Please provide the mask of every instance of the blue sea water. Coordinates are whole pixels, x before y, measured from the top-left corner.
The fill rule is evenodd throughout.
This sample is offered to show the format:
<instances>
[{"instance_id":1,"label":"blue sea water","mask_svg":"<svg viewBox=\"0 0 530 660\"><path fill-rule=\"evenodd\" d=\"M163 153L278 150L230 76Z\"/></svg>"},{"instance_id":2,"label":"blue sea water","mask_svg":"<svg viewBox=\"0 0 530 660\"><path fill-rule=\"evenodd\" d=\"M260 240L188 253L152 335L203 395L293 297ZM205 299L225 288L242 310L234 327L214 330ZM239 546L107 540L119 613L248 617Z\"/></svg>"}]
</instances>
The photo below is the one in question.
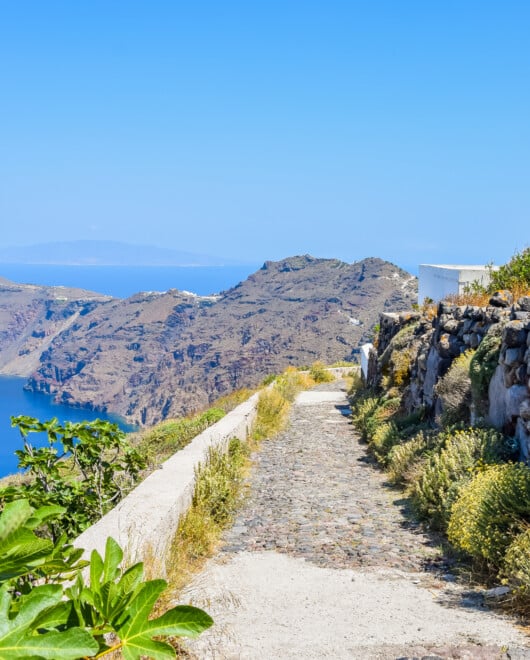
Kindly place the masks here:
<instances>
[{"instance_id":1,"label":"blue sea water","mask_svg":"<svg viewBox=\"0 0 530 660\"><path fill-rule=\"evenodd\" d=\"M231 288L257 270L262 265L194 267L171 267L145 266L139 267L117 266L80 266L0 264L0 276L16 282L41 285L77 287L120 298L125 298L141 291L166 291L174 288L193 292L199 295L209 295Z\"/></svg>"},{"instance_id":2,"label":"blue sea water","mask_svg":"<svg viewBox=\"0 0 530 660\"><path fill-rule=\"evenodd\" d=\"M141 291L165 291L171 288L190 291L202 295L220 292L234 286L256 270L259 266L196 267L101 267L0 264L0 276L17 282L41 285L78 287L121 298L127 297ZM82 409L53 404L49 396L23 391L24 378L0 376L0 477L15 472L17 468L17 459L13 452L23 446L19 432L10 426L10 416L28 415L45 421L57 416L61 422L68 420L75 422L100 418L118 422L125 431L131 429L114 417ZM40 442L46 442L44 436Z\"/></svg>"},{"instance_id":3,"label":"blue sea water","mask_svg":"<svg viewBox=\"0 0 530 660\"><path fill-rule=\"evenodd\" d=\"M126 424L116 416L67 406L54 404L49 396L24 391L23 386L25 382L24 378L5 376L0 376L0 429L2 429L0 439L0 477L13 473L17 471L17 458L13 451L22 448L23 443L18 429L11 427L10 420L11 416L28 415L43 421L57 417L60 422L68 421L77 422L99 418L118 423L124 431L134 430L131 426ZM46 435L32 434L29 438L33 444L40 445L46 444Z\"/></svg>"}]
</instances>

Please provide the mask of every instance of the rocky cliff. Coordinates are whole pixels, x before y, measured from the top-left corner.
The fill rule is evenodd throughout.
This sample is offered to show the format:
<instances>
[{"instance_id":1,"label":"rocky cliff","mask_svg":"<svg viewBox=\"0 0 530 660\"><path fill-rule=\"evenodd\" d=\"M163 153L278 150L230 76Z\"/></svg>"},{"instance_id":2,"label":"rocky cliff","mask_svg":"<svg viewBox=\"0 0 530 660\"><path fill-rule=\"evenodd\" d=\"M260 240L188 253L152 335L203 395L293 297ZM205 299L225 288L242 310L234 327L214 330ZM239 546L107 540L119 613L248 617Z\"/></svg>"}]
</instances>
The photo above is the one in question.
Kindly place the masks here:
<instances>
[{"instance_id":1,"label":"rocky cliff","mask_svg":"<svg viewBox=\"0 0 530 660\"><path fill-rule=\"evenodd\" d=\"M141 293L125 300L111 300L75 318L44 350L28 384L31 389L52 394L58 400L70 404L115 412L138 424L151 424L165 418L189 412L234 389L258 384L264 376L281 370L288 365L310 364L319 359L328 363L351 358L369 335L381 309L401 310L410 307L416 296L416 279L392 264L373 257L350 265L340 261L303 256L268 263L239 285L215 297L201 297L175 290L162 293Z\"/></svg>"},{"instance_id":2,"label":"rocky cliff","mask_svg":"<svg viewBox=\"0 0 530 660\"><path fill-rule=\"evenodd\" d=\"M110 301L109 297L85 290L62 287L49 287L18 284L0 277L0 373L7 375L29 376L38 367L41 355L50 345L54 338L73 324L76 320Z\"/></svg>"}]
</instances>

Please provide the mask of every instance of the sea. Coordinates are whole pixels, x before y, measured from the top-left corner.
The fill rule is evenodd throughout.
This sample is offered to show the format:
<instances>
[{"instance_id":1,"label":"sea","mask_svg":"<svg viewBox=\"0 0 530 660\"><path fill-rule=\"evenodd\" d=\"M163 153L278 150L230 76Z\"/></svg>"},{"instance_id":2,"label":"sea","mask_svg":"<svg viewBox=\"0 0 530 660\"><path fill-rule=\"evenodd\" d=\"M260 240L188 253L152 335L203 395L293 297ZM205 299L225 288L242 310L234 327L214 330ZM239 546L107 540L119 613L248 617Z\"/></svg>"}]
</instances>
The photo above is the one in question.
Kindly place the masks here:
<instances>
[{"instance_id":1,"label":"sea","mask_svg":"<svg viewBox=\"0 0 530 660\"><path fill-rule=\"evenodd\" d=\"M229 266L160 267L156 266L133 267L129 266L81 266L0 264L0 276L15 282L40 285L76 287L120 298L126 298L141 291L166 291L170 289L176 289L188 291L201 295L209 295L229 289L245 279L259 268L262 264Z\"/></svg>"},{"instance_id":2,"label":"sea","mask_svg":"<svg viewBox=\"0 0 530 660\"><path fill-rule=\"evenodd\" d=\"M126 298L140 291L166 291L174 288L193 292L199 295L208 295L226 290L236 285L258 269L261 265L200 267L133 267L111 266L68 266L0 264L0 276L16 282L41 285L76 287L120 298ZM69 421L76 422L101 418L118 423L124 431L134 430L118 417L53 403L51 396L22 390L26 379L10 376L0 376L0 477L16 472L18 464L14 451L23 447L19 430L11 427L10 416L27 415L44 421L56 417L62 422ZM46 444L44 436L36 439L35 444Z\"/></svg>"}]
</instances>

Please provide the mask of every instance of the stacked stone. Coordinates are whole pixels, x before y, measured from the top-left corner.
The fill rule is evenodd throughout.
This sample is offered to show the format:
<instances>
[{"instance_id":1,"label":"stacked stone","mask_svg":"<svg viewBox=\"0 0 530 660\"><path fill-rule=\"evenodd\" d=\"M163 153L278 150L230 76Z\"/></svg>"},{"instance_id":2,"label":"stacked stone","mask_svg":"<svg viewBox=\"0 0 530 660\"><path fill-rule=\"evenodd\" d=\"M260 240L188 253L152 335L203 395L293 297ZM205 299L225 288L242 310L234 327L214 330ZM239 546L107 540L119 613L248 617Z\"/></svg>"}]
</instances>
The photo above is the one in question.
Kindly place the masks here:
<instances>
[{"instance_id":1,"label":"stacked stone","mask_svg":"<svg viewBox=\"0 0 530 660\"><path fill-rule=\"evenodd\" d=\"M530 296L523 297L514 302L511 292L501 291L494 294L486 307L472 306L459 306L444 302L439 304L436 316L431 320L419 314L393 314L385 313L381 315L379 340L377 353L380 358L399 331L413 322L418 322L410 347L411 357L410 382L404 394L404 406L409 412L425 406L434 413L436 406L435 385L444 376L454 359L469 349L476 349L493 325L501 323L503 327L499 364L490 383L489 394L489 420L492 425L513 435L519 440L523 457L527 461L530 455Z\"/></svg>"},{"instance_id":2,"label":"stacked stone","mask_svg":"<svg viewBox=\"0 0 530 660\"><path fill-rule=\"evenodd\" d=\"M523 460L528 461L530 456L530 296L526 296L519 299L511 308L510 320L504 325L499 363L490 383L489 392L489 421L495 426L516 437L519 443Z\"/></svg>"},{"instance_id":3,"label":"stacked stone","mask_svg":"<svg viewBox=\"0 0 530 660\"><path fill-rule=\"evenodd\" d=\"M387 312L380 314L380 327L378 335L377 352L378 356L381 356L388 346L393 338L403 327L421 318L421 313L412 312L392 313Z\"/></svg>"}]
</instances>

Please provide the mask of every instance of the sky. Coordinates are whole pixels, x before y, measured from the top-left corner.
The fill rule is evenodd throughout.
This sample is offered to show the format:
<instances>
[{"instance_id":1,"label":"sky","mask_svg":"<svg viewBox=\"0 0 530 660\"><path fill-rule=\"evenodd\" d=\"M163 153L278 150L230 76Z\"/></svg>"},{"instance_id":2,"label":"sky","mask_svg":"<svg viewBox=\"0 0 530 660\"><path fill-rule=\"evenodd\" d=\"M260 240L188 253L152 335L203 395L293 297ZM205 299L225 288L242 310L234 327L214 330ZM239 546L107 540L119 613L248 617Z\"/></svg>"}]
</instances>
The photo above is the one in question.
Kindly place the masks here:
<instances>
[{"instance_id":1,"label":"sky","mask_svg":"<svg viewBox=\"0 0 530 660\"><path fill-rule=\"evenodd\" d=\"M0 195L1 245L23 245L60 240L99 239L160 246L256 262L304 253L349 261L376 255L408 268L419 263L502 263L529 244L530 196L530 3L525 0L222 0L62 0L6 0L0 4Z\"/></svg>"}]
</instances>

